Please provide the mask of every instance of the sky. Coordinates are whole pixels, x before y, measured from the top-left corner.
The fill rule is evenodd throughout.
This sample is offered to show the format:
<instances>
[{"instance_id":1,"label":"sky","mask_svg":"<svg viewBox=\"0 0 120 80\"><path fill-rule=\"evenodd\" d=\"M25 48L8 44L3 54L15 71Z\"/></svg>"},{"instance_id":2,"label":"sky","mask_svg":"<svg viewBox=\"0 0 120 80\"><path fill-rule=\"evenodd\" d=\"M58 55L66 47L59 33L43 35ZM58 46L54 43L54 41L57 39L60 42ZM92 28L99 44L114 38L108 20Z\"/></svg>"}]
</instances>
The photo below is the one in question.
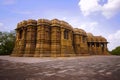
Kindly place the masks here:
<instances>
[{"instance_id":1,"label":"sky","mask_svg":"<svg viewBox=\"0 0 120 80\"><path fill-rule=\"evenodd\" d=\"M120 0L0 0L0 31L11 31L15 29L18 22L22 21L23 20L34 19L36 20L41 18L50 19L50 20L56 18L62 20L64 20L70 24L74 28L79 28L83 29L87 32L91 33L96 36L100 36L100 35L106 38L109 43L108 44L108 49L111 50L118 46L120 46Z\"/></svg>"}]
</instances>

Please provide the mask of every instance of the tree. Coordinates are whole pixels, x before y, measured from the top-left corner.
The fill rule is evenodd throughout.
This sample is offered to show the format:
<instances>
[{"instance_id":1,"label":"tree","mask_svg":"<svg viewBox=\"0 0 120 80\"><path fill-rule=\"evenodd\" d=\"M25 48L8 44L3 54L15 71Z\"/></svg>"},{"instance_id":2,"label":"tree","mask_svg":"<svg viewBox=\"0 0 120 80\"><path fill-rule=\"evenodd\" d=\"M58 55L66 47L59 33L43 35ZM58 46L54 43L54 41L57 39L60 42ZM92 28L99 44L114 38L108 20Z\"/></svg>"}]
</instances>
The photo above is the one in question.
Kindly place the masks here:
<instances>
[{"instance_id":1,"label":"tree","mask_svg":"<svg viewBox=\"0 0 120 80\"><path fill-rule=\"evenodd\" d=\"M117 47L110 52L112 55L120 55L120 46Z\"/></svg>"},{"instance_id":2,"label":"tree","mask_svg":"<svg viewBox=\"0 0 120 80\"><path fill-rule=\"evenodd\" d=\"M0 32L0 55L4 55L11 54L14 47L15 39L15 32L11 31L13 32Z\"/></svg>"}]
</instances>

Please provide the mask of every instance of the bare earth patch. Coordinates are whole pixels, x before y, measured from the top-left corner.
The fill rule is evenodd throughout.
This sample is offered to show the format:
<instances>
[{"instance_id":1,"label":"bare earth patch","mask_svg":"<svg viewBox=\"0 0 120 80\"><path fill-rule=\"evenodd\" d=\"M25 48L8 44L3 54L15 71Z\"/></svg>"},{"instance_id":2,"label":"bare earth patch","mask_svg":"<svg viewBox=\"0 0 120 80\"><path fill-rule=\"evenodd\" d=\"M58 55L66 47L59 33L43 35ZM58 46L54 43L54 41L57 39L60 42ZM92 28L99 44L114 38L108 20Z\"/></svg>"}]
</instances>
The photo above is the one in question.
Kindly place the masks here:
<instances>
[{"instance_id":1,"label":"bare earth patch","mask_svg":"<svg viewBox=\"0 0 120 80\"><path fill-rule=\"evenodd\" d=\"M120 56L91 56L75 57L51 58L43 58L25 57L16 57L4 56L0 56L0 80L120 80Z\"/></svg>"}]
</instances>

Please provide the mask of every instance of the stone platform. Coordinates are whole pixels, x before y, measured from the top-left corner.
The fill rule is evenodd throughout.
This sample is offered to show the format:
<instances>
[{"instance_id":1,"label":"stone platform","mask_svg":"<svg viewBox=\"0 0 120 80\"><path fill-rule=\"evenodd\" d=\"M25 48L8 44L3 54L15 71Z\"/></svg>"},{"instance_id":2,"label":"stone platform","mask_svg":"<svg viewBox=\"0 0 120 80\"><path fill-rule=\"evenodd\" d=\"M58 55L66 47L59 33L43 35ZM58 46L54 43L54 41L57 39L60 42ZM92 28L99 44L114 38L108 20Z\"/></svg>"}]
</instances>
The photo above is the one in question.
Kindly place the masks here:
<instances>
[{"instance_id":1,"label":"stone platform","mask_svg":"<svg viewBox=\"0 0 120 80\"><path fill-rule=\"evenodd\" d=\"M4 56L0 56L0 80L120 80L120 56L93 56L75 57L71 57L51 58L45 58L25 57L14 57Z\"/></svg>"}]
</instances>

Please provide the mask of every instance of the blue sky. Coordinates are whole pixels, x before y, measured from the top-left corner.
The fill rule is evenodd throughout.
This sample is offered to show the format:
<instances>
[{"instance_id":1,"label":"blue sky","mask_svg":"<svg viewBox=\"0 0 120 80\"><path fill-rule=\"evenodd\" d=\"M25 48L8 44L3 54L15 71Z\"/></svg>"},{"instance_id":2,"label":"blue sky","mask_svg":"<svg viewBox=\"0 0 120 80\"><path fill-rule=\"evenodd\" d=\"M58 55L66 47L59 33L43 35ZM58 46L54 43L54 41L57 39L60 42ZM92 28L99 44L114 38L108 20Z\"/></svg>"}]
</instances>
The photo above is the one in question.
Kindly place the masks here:
<instances>
[{"instance_id":1,"label":"blue sky","mask_svg":"<svg viewBox=\"0 0 120 80\"><path fill-rule=\"evenodd\" d=\"M108 49L111 50L120 45L120 4L120 0L0 0L0 31L10 31L16 28L17 23L23 20L31 19L35 19L44 18L51 19L58 18L58 19L67 21L70 24L75 28L79 28L83 29L87 32L90 32L94 34L95 36L100 35L105 36L103 37L107 38L108 42L110 42L108 45Z\"/></svg>"}]
</instances>

